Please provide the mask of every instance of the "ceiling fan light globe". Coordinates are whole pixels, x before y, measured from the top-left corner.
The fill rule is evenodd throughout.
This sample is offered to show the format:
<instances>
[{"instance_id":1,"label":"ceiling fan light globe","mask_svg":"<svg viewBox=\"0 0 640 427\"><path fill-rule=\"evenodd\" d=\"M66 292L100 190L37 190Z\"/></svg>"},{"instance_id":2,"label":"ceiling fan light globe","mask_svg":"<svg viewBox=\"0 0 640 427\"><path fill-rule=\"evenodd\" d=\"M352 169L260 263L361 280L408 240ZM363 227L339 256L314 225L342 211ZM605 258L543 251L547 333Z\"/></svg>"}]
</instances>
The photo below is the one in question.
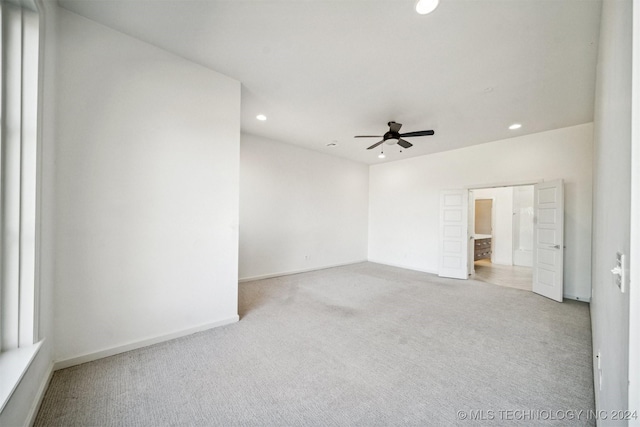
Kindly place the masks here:
<instances>
[{"instance_id":1,"label":"ceiling fan light globe","mask_svg":"<svg viewBox=\"0 0 640 427\"><path fill-rule=\"evenodd\" d=\"M423 15L429 14L430 13L434 11L437 7L439 3L439 0L418 0L415 7L417 13Z\"/></svg>"}]
</instances>

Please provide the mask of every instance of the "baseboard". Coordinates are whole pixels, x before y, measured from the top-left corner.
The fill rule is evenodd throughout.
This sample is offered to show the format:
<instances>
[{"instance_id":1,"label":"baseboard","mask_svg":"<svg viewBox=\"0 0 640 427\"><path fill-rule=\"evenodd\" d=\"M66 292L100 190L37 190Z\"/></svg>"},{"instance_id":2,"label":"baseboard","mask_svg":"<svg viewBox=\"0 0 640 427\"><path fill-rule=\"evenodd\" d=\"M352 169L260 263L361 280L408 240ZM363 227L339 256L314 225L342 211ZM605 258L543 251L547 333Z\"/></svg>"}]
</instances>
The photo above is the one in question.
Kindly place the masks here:
<instances>
[{"instance_id":1,"label":"baseboard","mask_svg":"<svg viewBox=\"0 0 640 427\"><path fill-rule=\"evenodd\" d=\"M373 259L368 259L369 262L388 266L405 269L415 271L431 274L437 275L438 273L437 271L424 269L420 269L415 267L399 264L390 263Z\"/></svg>"},{"instance_id":2,"label":"baseboard","mask_svg":"<svg viewBox=\"0 0 640 427\"><path fill-rule=\"evenodd\" d=\"M235 316L215 322L205 324L179 331L125 344L67 359L56 361L53 368L54 371L89 362L129 351L189 335L199 332L237 322L240 316L236 315Z\"/></svg>"},{"instance_id":3,"label":"baseboard","mask_svg":"<svg viewBox=\"0 0 640 427\"><path fill-rule=\"evenodd\" d=\"M365 259L357 261L323 266L321 266L305 269L274 273L256 276L247 277L239 278L238 282L241 283L246 282L266 279L278 277L309 272L350 265L366 262L368 261Z\"/></svg>"},{"instance_id":4,"label":"baseboard","mask_svg":"<svg viewBox=\"0 0 640 427\"><path fill-rule=\"evenodd\" d=\"M591 298L579 297L572 295L564 294L563 297L565 299L575 300L577 301L589 303L591 302Z\"/></svg>"},{"instance_id":5,"label":"baseboard","mask_svg":"<svg viewBox=\"0 0 640 427\"><path fill-rule=\"evenodd\" d=\"M32 407L30 409L26 419L26 426L32 427L34 424L39 410L43 400L46 392L53 376L54 368L54 364L50 362L49 366L48 371L36 393Z\"/></svg>"}]
</instances>

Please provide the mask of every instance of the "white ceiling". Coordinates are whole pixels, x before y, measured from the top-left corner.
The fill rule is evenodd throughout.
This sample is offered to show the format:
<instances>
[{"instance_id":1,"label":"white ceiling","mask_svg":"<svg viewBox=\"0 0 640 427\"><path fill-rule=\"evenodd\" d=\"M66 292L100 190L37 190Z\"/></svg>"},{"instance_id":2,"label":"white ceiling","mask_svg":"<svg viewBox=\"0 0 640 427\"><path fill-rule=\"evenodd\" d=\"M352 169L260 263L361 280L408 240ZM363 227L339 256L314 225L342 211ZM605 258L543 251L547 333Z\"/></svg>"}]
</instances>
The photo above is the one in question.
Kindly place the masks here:
<instances>
[{"instance_id":1,"label":"white ceiling","mask_svg":"<svg viewBox=\"0 0 640 427\"><path fill-rule=\"evenodd\" d=\"M385 146L385 162L593 121L592 118L601 2L594 0L443 0L434 13L424 16L416 14L413 0L254 1L132 0L59 0L65 8L239 80L242 84L242 131L366 163L379 163L378 150L365 150L377 139L353 139L356 134L381 135L388 130L387 121L394 120L403 124L402 132L433 129L436 136L408 138L415 146L401 153L399 145ZM516 121L524 126L515 132L506 128ZM269 118L263 123L254 118L261 112ZM327 144L336 141L338 145L330 149Z\"/></svg>"}]
</instances>

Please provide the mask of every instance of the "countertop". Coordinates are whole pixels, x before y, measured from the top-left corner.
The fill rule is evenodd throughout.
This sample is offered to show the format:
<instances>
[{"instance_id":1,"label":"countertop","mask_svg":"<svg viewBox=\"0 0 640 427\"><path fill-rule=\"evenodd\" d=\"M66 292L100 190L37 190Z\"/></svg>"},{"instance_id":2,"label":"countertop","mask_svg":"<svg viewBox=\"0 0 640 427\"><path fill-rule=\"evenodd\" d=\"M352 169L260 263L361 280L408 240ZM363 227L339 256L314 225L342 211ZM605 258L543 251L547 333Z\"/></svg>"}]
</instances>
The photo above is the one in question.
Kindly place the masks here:
<instances>
[{"instance_id":1,"label":"countertop","mask_svg":"<svg viewBox=\"0 0 640 427\"><path fill-rule=\"evenodd\" d=\"M475 234L474 237L475 240L481 239L485 239L493 237L491 236L493 235L485 234Z\"/></svg>"}]
</instances>

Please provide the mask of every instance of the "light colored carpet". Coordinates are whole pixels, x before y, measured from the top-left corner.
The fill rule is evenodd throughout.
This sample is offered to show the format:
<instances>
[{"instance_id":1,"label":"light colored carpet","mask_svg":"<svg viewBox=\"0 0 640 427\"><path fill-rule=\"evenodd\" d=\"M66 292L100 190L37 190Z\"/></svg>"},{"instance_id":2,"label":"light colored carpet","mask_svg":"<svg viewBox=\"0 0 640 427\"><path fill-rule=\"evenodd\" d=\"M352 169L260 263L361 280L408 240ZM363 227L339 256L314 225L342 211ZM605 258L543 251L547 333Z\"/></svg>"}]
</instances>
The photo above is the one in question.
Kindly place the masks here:
<instances>
[{"instance_id":1,"label":"light colored carpet","mask_svg":"<svg viewBox=\"0 0 640 427\"><path fill-rule=\"evenodd\" d=\"M538 418L549 418L544 411L594 410L589 305L572 301L557 303L532 293L478 282L443 279L427 274L369 263L348 266L240 284L241 322L56 372L38 414L35 426L259 426L418 425L422 426L469 425L594 425L588 420L536 420L536 412L528 412L533 419L509 420L498 411L541 411ZM458 410L479 417L495 419L484 421L460 420Z\"/></svg>"}]
</instances>

